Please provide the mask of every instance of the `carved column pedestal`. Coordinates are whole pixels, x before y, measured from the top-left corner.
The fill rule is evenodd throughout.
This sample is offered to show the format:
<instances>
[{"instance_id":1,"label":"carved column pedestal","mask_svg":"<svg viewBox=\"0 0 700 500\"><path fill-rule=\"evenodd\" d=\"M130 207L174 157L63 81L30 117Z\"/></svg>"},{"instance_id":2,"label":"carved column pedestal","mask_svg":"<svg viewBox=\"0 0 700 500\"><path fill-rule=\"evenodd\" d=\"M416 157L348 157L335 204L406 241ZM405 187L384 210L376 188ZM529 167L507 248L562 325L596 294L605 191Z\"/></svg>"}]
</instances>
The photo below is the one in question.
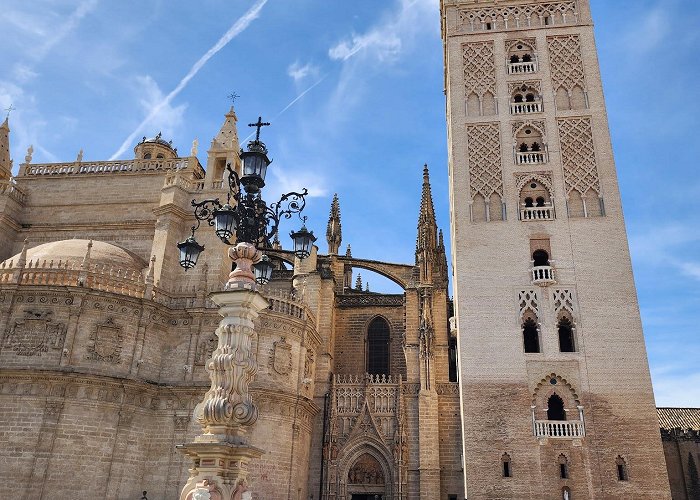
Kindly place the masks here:
<instances>
[{"instance_id":1,"label":"carved column pedestal","mask_svg":"<svg viewBox=\"0 0 700 500\"><path fill-rule=\"evenodd\" d=\"M211 294L210 298L220 307L219 312L223 318L217 330L218 346L206 364L211 380L211 386L204 399L195 409L195 417L202 426L202 433L195 438L194 442L177 446L179 450L193 459L194 465L187 483L181 492L180 500L240 500L246 498L248 467L250 461L261 456L263 451L249 445L246 435L249 426L257 420L257 409L247 390L257 371L257 365L251 347L254 330L254 321L262 310L269 307L269 302L257 290L251 270L251 265L260 260L260 253L251 244L241 243L230 249L229 254L237 265L237 270L232 273L225 291Z\"/></svg>"}]
</instances>

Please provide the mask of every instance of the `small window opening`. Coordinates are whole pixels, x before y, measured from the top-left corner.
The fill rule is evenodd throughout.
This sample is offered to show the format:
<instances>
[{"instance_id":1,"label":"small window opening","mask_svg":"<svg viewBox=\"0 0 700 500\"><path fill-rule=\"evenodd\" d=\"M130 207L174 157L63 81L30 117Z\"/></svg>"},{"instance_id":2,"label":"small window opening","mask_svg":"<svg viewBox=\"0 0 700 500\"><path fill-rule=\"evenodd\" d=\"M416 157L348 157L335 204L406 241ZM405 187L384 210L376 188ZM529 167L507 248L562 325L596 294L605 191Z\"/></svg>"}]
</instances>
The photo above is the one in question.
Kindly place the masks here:
<instances>
[{"instance_id":1,"label":"small window opening","mask_svg":"<svg viewBox=\"0 0 700 500\"><path fill-rule=\"evenodd\" d=\"M537 325L533 319L529 318L523 323L523 332L524 348L526 353L540 353L539 333Z\"/></svg>"},{"instance_id":2,"label":"small window opening","mask_svg":"<svg viewBox=\"0 0 700 500\"><path fill-rule=\"evenodd\" d=\"M534 142L531 148L532 151L534 152L538 152L542 149L541 148L538 142Z\"/></svg>"},{"instance_id":3,"label":"small window opening","mask_svg":"<svg viewBox=\"0 0 700 500\"><path fill-rule=\"evenodd\" d=\"M551 421L567 421L563 400L555 392L548 400L547 418Z\"/></svg>"},{"instance_id":4,"label":"small window opening","mask_svg":"<svg viewBox=\"0 0 700 500\"><path fill-rule=\"evenodd\" d=\"M551 25L550 24L550 18L551 17L547 16L544 18L544 22L545 26Z\"/></svg>"},{"instance_id":5,"label":"small window opening","mask_svg":"<svg viewBox=\"0 0 700 500\"><path fill-rule=\"evenodd\" d=\"M570 488L566 487L565 486L562 490L562 499L565 500L572 500L571 492Z\"/></svg>"},{"instance_id":6,"label":"small window opening","mask_svg":"<svg viewBox=\"0 0 700 500\"><path fill-rule=\"evenodd\" d=\"M526 199L525 197L525 207L533 207L533 200L531 197L527 197Z\"/></svg>"},{"instance_id":7,"label":"small window opening","mask_svg":"<svg viewBox=\"0 0 700 500\"><path fill-rule=\"evenodd\" d=\"M502 458L502 467L503 477L506 478L511 478L512 476L511 461L509 454L504 454Z\"/></svg>"},{"instance_id":8,"label":"small window opening","mask_svg":"<svg viewBox=\"0 0 700 500\"><path fill-rule=\"evenodd\" d=\"M157 154L156 158L159 159L163 159L164 157L164 155L162 154Z\"/></svg>"},{"instance_id":9,"label":"small window opening","mask_svg":"<svg viewBox=\"0 0 700 500\"><path fill-rule=\"evenodd\" d=\"M530 54L525 54L524 56L523 54L522 61L525 62L531 62L532 60L532 58Z\"/></svg>"},{"instance_id":10,"label":"small window opening","mask_svg":"<svg viewBox=\"0 0 700 500\"><path fill-rule=\"evenodd\" d=\"M573 326L569 318L563 317L559 322L558 327L558 331L560 348L560 352L575 352L574 338L573 331Z\"/></svg>"},{"instance_id":11,"label":"small window opening","mask_svg":"<svg viewBox=\"0 0 700 500\"><path fill-rule=\"evenodd\" d=\"M520 61L520 59L518 55L512 55L510 58L510 62L513 63L519 63Z\"/></svg>"},{"instance_id":12,"label":"small window opening","mask_svg":"<svg viewBox=\"0 0 700 500\"><path fill-rule=\"evenodd\" d=\"M519 151L524 153L528 151L528 145L526 143L522 143L519 147Z\"/></svg>"},{"instance_id":13,"label":"small window opening","mask_svg":"<svg viewBox=\"0 0 700 500\"><path fill-rule=\"evenodd\" d=\"M617 472L619 482L620 481L629 481L626 461L619 455L616 460Z\"/></svg>"},{"instance_id":14,"label":"small window opening","mask_svg":"<svg viewBox=\"0 0 700 500\"><path fill-rule=\"evenodd\" d=\"M487 30L491 30L492 28L492 24L491 22L487 22L486 24L486 28Z\"/></svg>"},{"instance_id":15,"label":"small window opening","mask_svg":"<svg viewBox=\"0 0 700 500\"><path fill-rule=\"evenodd\" d=\"M522 103L523 101L523 96L520 94L516 94L514 97L514 102L517 103Z\"/></svg>"},{"instance_id":16,"label":"small window opening","mask_svg":"<svg viewBox=\"0 0 700 500\"><path fill-rule=\"evenodd\" d=\"M539 207L544 207L545 203L545 201L543 197L537 197L536 200L536 206Z\"/></svg>"},{"instance_id":17,"label":"small window opening","mask_svg":"<svg viewBox=\"0 0 700 500\"><path fill-rule=\"evenodd\" d=\"M532 256L533 258L535 268L536 267L548 266L550 265L548 252L540 249L535 251Z\"/></svg>"},{"instance_id":18,"label":"small window opening","mask_svg":"<svg viewBox=\"0 0 700 500\"><path fill-rule=\"evenodd\" d=\"M152 156L151 153L146 153L143 158L146 159L151 159Z\"/></svg>"},{"instance_id":19,"label":"small window opening","mask_svg":"<svg viewBox=\"0 0 700 500\"><path fill-rule=\"evenodd\" d=\"M534 102L535 100L535 95L531 93L530 93L528 94L527 94L525 99L527 103L528 102Z\"/></svg>"},{"instance_id":20,"label":"small window opening","mask_svg":"<svg viewBox=\"0 0 700 500\"><path fill-rule=\"evenodd\" d=\"M559 457L559 461L560 479L569 479L569 466L567 457L564 455L562 453Z\"/></svg>"}]
</instances>

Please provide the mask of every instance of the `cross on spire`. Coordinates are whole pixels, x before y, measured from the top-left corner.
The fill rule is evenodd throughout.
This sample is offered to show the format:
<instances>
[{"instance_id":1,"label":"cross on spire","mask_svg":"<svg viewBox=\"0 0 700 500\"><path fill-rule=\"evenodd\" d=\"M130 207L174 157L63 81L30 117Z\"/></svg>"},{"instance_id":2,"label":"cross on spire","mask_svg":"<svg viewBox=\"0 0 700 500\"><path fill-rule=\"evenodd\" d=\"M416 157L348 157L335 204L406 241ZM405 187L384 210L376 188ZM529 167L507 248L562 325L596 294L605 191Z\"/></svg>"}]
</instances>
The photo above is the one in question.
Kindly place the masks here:
<instances>
[{"instance_id":1,"label":"cross on spire","mask_svg":"<svg viewBox=\"0 0 700 500\"><path fill-rule=\"evenodd\" d=\"M250 127L256 127L257 129L255 142L259 142L260 132L261 128L264 126L270 126L270 122L262 122L262 117L259 117L259 118L257 123L253 123L248 125Z\"/></svg>"},{"instance_id":2,"label":"cross on spire","mask_svg":"<svg viewBox=\"0 0 700 500\"><path fill-rule=\"evenodd\" d=\"M7 112L6 117L7 118L9 118L10 113L16 109L11 103L9 106L9 107L3 110Z\"/></svg>"},{"instance_id":3,"label":"cross on spire","mask_svg":"<svg viewBox=\"0 0 700 500\"><path fill-rule=\"evenodd\" d=\"M240 97L235 91L233 92L226 97L232 101L230 102L235 103L235 100Z\"/></svg>"}]
</instances>

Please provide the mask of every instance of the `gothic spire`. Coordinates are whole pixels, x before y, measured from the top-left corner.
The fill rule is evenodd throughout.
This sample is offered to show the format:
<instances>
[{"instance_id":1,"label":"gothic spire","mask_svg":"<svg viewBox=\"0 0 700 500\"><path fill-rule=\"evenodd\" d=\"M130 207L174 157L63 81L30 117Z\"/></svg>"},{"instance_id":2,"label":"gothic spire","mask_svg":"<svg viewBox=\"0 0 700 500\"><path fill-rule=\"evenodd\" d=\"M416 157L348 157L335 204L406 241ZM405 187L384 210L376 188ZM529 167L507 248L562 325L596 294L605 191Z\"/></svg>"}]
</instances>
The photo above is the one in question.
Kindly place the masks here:
<instances>
[{"instance_id":1,"label":"gothic spire","mask_svg":"<svg viewBox=\"0 0 700 500\"><path fill-rule=\"evenodd\" d=\"M419 268L420 274L420 282L426 284L437 285L441 287L447 287L447 268L446 255L442 233L438 232L431 190L428 167L426 163L423 170L423 181L421 202L418 221L416 249L416 264Z\"/></svg>"},{"instance_id":2,"label":"gothic spire","mask_svg":"<svg viewBox=\"0 0 700 500\"><path fill-rule=\"evenodd\" d=\"M337 255L342 241L342 232L340 215L339 200L336 192L334 196L331 206L326 235L327 239L329 255Z\"/></svg>"},{"instance_id":3,"label":"gothic spire","mask_svg":"<svg viewBox=\"0 0 700 500\"><path fill-rule=\"evenodd\" d=\"M435 249L437 245L437 227L431 189L428 166L425 163L423 171L423 181L421 202L418 221L418 231L416 247L417 252L424 249Z\"/></svg>"},{"instance_id":4,"label":"gothic spire","mask_svg":"<svg viewBox=\"0 0 700 500\"><path fill-rule=\"evenodd\" d=\"M12 174L12 162L10 158L9 135L10 131L9 124L9 118L7 116L0 127L0 180L5 180L10 178Z\"/></svg>"}]
</instances>

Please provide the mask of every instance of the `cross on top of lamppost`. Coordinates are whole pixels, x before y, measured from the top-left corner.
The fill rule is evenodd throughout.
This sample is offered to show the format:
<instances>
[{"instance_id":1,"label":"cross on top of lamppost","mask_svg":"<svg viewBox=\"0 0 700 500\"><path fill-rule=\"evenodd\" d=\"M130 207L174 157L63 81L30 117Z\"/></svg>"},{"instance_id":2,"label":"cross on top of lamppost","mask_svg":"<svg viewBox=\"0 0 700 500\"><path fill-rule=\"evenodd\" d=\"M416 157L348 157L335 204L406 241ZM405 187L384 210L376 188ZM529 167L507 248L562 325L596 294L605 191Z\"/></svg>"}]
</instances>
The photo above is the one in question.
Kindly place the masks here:
<instances>
[{"instance_id":1,"label":"cross on top of lamppost","mask_svg":"<svg viewBox=\"0 0 700 500\"><path fill-rule=\"evenodd\" d=\"M256 123L252 123L247 125L250 127L255 127L257 128L256 133L256 137L255 142L259 142L260 132L262 127L264 126L268 126L272 125L268 122L262 122L262 120L261 115Z\"/></svg>"}]
</instances>

